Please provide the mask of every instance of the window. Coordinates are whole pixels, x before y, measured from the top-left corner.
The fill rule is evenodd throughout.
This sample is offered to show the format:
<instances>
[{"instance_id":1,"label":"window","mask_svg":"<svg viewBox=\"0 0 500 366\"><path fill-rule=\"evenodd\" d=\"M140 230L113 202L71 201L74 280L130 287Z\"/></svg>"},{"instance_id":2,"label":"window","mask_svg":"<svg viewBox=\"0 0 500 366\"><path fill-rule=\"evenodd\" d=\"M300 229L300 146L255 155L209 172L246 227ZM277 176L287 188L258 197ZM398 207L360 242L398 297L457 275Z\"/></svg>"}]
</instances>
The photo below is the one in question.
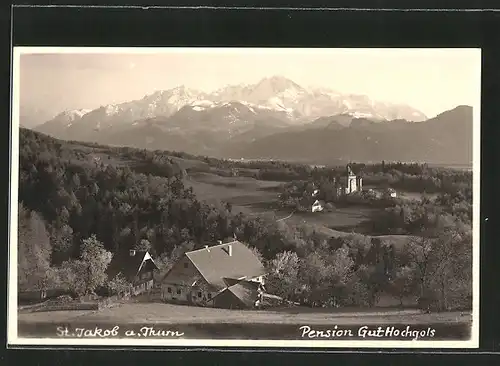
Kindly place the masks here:
<instances>
[{"instance_id":1,"label":"window","mask_svg":"<svg viewBox=\"0 0 500 366\"><path fill-rule=\"evenodd\" d=\"M202 295L202 293L200 292L198 292L198 297L201 297Z\"/></svg>"},{"instance_id":2,"label":"window","mask_svg":"<svg viewBox=\"0 0 500 366\"><path fill-rule=\"evenodd\" d=\"M177 289L177 294L180 295L181 293L181 289Z\"/></svg>"},{"instance_id":3,"label":"window","mask_svg":"<svg viewBox=\"0 0 500 366\"><path fill-rule=\"evenodd\" d=\"M208 293L208 299L210 300L212 297L211 293Z\"/></svg>"},{"instance_id":4,"label":"window","mask_svg":"<svg viewBox=\"0 0 500 366\"><path fill-rule=\"evenodd\" d=\"M184 268L188 268L188 264L186 261L184 264Z\"/></svg>"},{"instance_id":5,"label":"window","mask_svg":"<svg viewBox=\"0 0 500 366\"><path fill-rule=\"evenodd\" d=\"M167 290L168 293L172 293L172 291L171 287L168 287Z\"/></svg>"}]
</instances>

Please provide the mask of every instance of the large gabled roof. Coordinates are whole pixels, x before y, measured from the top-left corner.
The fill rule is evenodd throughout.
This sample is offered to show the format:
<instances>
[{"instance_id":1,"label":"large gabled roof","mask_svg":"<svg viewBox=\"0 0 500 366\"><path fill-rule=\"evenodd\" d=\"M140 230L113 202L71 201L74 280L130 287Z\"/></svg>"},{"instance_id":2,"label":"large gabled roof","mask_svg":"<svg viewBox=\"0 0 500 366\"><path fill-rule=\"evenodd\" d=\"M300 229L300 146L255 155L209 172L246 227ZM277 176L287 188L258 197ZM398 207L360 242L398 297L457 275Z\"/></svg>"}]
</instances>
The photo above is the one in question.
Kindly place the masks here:
<instances>
[{"instance_id":1,"label":"large gabled roof","mask_svg":"<svg viewBox=\"0 0 500 366\"><path fill-rule=\"evenodd\" d=\"M260 261L248 247L239 241L235 241L227 243L221 244L189 252L185 254L197 269L204 279L211 285L220 290L228 286L228 279L236 280L249 279L264 275L266 272L264 266Z\"/></svg>"}]
</instances>

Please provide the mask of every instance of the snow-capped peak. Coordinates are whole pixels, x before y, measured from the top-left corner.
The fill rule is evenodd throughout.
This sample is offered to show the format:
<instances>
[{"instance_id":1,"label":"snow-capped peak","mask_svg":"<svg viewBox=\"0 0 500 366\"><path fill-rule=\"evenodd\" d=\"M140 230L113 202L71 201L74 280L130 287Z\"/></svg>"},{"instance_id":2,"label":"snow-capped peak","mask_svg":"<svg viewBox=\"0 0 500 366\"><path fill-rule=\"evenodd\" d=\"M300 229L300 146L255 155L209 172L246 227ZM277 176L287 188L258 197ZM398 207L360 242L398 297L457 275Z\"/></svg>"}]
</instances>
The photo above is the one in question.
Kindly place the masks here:
<instances>
[{"instance_id":1,"label":"snow-capped peak","mask_svg":"<svg viewBox=\"0 0 500 366\"><path fill-rule=\"evenodd\" d=\"M365 118L383 120L403 119L419 121L427 119L424 114L407 105L375 101L364 95L342 94L329 87L311 87L305 88L282 76L271 76L262 79L254 84L229 85L212 92L204 92L181 85L174 88L163 90L158 90L139 99L117 104L109 104L92 111L81 109L63 112L56 118L66 124L77 124L84 115L84 123L89 125L98 120L104 127L123 123L128 124L146 118L171 116L185 107L199 113L217 108L226 108L217 112L220 117L224 115L246 119L249 113L255 114L262 113L278 113L279 119L283 116L290 122L301 123L305 121L324 116L338 115L346 113L356 118Z\"/></svg>"},{"instance_id":2,"label":"snow-capped peak","mask_svg":"<svg viewBox=\"0 0 500 366\"><path fill-rule=\"evenodd\" d=\"M282 99L281 99L278 97L270 97L267 102L272 106L277 109L286 110L286 109L283 103Z\"/></svg>"},{"instance_id":3,"label":"snow-capped peak","mask_svg":"<svg viewBox=\"0 0 500 366\"><path fill-rule=\"evenodd\" d=\"M207 108L214 107L216 104L213 102L209 100L203 99L205 100L197 100L193 102L189 105L194 106L195 106Z\"/></svg>"},{"instance_id":4,"label":"snow-capped peak","mask_svg":"<svg viewBox=\"0 0 500 366\"><path fill-rule=\"evenodd\" d=\"M86 109L76 109L72 110L68 110L64 111L57 116L55 117L63 117L70 120L75 120L75 119L83 117L83 116L91 111L92 110Z\"/></svg>"},{"instance_id":5,"label":"snow-capped peak","mask_svg":"<svg viewBox=\"0 0 500 366\"><path fill-rule=\"evenodd\" d=\"M111 104L104 107L104 111L107 116L109 116L117 114L120 112L120 107L117 105Z\"/></svg>"}]
</instances>

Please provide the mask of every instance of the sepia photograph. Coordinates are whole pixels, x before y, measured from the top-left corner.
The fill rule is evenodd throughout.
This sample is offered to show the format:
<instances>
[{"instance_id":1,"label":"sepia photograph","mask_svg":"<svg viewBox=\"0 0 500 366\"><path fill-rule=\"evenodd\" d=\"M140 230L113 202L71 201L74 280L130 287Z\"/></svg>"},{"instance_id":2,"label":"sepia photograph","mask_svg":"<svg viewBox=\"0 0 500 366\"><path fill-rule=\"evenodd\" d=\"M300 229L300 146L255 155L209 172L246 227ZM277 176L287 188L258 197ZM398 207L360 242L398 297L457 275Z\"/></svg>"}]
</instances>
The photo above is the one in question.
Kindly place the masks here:
<instances>
[{"instance_id":1,"label":"sepia photograph","mask_svg":"<svg viewBox=\"0 0 500 366\"><path fill-rule=\"evenodd\" d=\"M248 347L477 348L479 343L479 235L481 50L460 48L156 48L14 47L12 90L8 303L8 345L64 345Z\"/></svg>"}]
</instances>

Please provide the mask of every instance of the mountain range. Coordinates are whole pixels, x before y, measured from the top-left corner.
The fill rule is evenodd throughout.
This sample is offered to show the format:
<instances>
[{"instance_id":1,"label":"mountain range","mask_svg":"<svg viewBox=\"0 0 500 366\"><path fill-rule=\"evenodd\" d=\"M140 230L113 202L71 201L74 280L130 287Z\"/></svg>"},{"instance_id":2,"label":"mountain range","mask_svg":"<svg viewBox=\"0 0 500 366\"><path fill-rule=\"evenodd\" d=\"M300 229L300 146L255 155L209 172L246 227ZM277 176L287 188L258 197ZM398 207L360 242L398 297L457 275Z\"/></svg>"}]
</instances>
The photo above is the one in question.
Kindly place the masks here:
<instances>
[{"instance_id":1,"label":"mountain range","mask_svg":"<svg viewBox=\"0 0 500 366\"><path fill-rule=\"evenodd\" d=\"M272 76L251 85L233 85L208 93L181 86L169 90L157 91L138 100L105 106L92 110L79 110L65 111L33 129L61 139L98 142L104 144L130 146L142 148L172 150L226 158L255 158L290 159L326 163L336 160L370 161L383 160L422 161L440 163L467 164L471 163L472 107L461 106L430 119L412 106L375 101L364 95L343 94L327 88L305 88L284 77Z\"/></svg>"}]
</instances>

